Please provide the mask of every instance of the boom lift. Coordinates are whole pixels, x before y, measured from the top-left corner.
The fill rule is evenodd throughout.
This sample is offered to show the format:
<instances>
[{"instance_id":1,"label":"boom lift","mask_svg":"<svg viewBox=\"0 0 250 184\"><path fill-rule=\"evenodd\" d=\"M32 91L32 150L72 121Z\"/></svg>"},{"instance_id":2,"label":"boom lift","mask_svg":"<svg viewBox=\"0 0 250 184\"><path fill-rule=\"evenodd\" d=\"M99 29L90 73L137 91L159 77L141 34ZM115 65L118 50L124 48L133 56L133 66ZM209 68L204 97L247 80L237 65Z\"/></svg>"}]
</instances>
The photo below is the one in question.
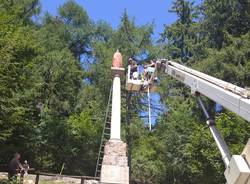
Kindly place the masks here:
<instances>
[{"instance_id":1,"label":"boom lift","mask_svg":"<svg viewBox=\"0 0 250 184\"><path fill-rule=\"evenodd\" d=\"M157 86L156 85L152 85L153 83L153 77L152 75L149 81L145 81L141 79L132 79L131 76L132 76L131 73L131 68L132 67L128 66L128 70L126 78L126 88L128 91L139 92L147 92L147 91L149 87L150 92L155 92L157 90ZM146 85L144 84L148 85L147 88L143 88L143 85Z\"/></svg>"},{"instance_id":2,"label":"boom lift","mask_svg":"<svg viewBox=\"0 0 250 184\"><path fill-rule=\"evenodd\" d=\"M224 162L226 169L224 173L227 183L228 184L250 184L250 138L241 155L231 155L227 145L217 129L216 130L215 122L210 116L207 111L200 97L200 93L201 94L220 104L229 110L234 112L246 120L250 122L250 91L232 84L208 75L182 65L175 62L164 59L156 61L156 67L155 71L147 83L148 94L151 91L155 91L157 87L153 81L157 74L162 71L168 75L169 75L180 81L191 88L191 93L195 95L200 106L207 120L206 122L221 154L223 162ZM126 88L128 91L139 92L145 92L142 80L134 80L130 78L130 71L128 67L128 75L126 84Z\"/></svg>"}]
</instances>

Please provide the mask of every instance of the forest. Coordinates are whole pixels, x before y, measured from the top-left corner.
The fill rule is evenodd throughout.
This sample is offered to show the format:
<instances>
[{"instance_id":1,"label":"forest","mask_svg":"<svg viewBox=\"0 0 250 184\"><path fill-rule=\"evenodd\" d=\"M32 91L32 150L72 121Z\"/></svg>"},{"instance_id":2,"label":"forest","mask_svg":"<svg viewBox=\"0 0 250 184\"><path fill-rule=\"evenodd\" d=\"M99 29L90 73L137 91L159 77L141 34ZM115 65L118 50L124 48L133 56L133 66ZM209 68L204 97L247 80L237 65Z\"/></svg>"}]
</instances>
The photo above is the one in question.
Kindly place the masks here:
<instances>
[{"instance_id":1,"label":"forest","mask_svg":"<svg viewBox=\"0 0 250 184\"><path fill-rule=\"evenodd\" d=\"M125 9L121 16L120 23L117 29L113 28L109 23L103 20L93 21L84 8L73 0L69 0L59 7L56 15L46 14L41 16L41 2L37 0L0 0L0 164L7 164L15 152L21 153L22 159L26 159L33 168L53 173L59 173L63 164L65 174L94 175L105 115L112 79L110 69L114 52L119 49L122 54L125 68L130 57L142 65L153 58L167 58L244 88L250 87L250 0L204 0L197 4L190 0L173 0L171 9L167 9L177 16L177 20L171 25L165 25L164 30L157 40L153 37L154 31L154 22L143 25L136 25L136 19L129 15ZM206 120L187 86L162 73L158 93L160 100L153 107L158 113L152 132L146 127L147 120L142 118L143 112L147 111L146 95L139 93L130 93L125 90L125 79L122 79L122 140L129 143L129 151L131 155L131 179L143 184L225 184L224 174L224 165L220 154L205 122ZM203 98L210 112L216 120L217 126L229 146L232 153L237 154L241 153L250 136L250 123L224 108L218 113L215 109L216 104L206 98ZM33 17L42 16L39 22Z\"/></svg>"}]
</instances>

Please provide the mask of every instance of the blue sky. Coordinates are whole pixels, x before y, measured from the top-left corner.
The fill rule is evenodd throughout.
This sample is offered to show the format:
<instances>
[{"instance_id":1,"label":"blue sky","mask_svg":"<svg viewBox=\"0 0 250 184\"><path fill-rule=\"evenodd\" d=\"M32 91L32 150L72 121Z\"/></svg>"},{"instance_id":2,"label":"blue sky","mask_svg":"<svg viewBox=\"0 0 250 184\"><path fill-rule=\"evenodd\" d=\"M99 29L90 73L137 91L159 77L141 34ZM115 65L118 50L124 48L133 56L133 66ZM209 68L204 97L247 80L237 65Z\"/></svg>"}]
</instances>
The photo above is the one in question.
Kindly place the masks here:
<instances>
[{"instance_id":1,"label":"blue sky","mask_svg":"<svg viewBox=\"0 0 250 184\"><path fill-rule=\"evenodd\" d=\"M74 0L85 9L92 20L96 21L100 20L104 20L109 23L116 29L119 24L121 15L125 9L126 9L130 17L134 17L137 25L141 25L154 22L155 26L155 32L154 36L157 37L163 30L164 24L168 25L172 23L176 20L176 16L172 13L167 12L171 8L172 0ZM42 7L42 13L47 11L54 15L57 13L58 7L68 0L40 0Z\"/></svg>"}]
</instances>

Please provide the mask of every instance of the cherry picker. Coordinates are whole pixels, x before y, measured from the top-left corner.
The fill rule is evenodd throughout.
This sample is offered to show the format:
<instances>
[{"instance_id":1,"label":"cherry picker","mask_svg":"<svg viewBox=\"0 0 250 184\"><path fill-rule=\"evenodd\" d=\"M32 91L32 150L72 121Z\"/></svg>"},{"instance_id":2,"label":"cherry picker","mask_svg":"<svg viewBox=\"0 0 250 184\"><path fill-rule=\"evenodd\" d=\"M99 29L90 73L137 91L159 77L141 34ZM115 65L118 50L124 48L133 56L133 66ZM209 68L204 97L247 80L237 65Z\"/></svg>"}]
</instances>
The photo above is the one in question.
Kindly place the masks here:
<instances>
[{"instance_id":1,"label":"cherry picker","mask_svg":"<svg viewBox=\"0 0 250 184\"><path fill-rule=\"evenodd\" d=\"M219 150L226 169L224 173L227 183L228 184L250 184L250 138L241 155L231 155L228 147L225 141L218 130L217 130L215 121L211 118L206 108L201 99L200 94L207 97L215 102L220 104L227 109L235 113L250 122L250 90L242 88L230 83L208 75L193 69L187 67L175 62L165 59L161 59L156 62L155 70L151 77L147 82L147 91L146 91L144 86L145 82L140 79L131 79L130 67L128 69L126 83L126 89L132 92L148 92L148 93L156 91L157 87L154 81L155 77L161 72L173 77L177 80L183 83L191 88L191 93L194 94L197 99L198 103L202 110L206 118L206 123L209 128ZM149 107L149 113L150 111L150 105Z\"/></svg>"}]
</instances>

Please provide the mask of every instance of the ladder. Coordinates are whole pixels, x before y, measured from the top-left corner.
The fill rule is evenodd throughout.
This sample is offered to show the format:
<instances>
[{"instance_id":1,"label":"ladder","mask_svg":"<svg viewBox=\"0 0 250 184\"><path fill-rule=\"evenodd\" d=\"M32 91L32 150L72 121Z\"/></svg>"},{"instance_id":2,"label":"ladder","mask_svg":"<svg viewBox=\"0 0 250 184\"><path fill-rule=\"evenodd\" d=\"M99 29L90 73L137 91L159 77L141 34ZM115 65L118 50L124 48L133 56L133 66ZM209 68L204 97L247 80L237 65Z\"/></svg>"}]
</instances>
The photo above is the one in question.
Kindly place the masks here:
<instances>
[{"instance_id":1,"label":"ladder","mask_svg":"<svg viewBox=\"0 0 250 184\"><path fill-rule=\"evenodd\" d=\"M99 149L98 157L97 159L95 173L95 178L96 180L99 176L100 178L102 164L104 155L104 151L105 143L110 139L111 127L111 109L112 105L111 101L112 97L112 88L111 86L109 95L108 104L106 110L105 117L105 121L104 121L102 134L101 141Z\"/></svg>"}]
</instances>

